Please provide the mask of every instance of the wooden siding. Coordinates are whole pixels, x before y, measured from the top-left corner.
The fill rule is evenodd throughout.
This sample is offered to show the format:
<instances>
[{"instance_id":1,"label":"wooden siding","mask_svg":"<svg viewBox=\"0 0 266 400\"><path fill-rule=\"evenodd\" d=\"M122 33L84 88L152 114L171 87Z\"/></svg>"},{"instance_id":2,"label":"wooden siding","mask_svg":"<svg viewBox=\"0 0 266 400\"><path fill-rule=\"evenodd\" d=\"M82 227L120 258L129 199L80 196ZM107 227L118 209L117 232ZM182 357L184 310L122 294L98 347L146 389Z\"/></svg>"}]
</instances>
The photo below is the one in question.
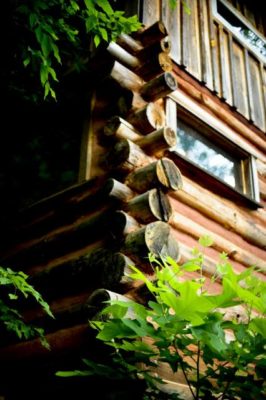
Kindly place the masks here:
<instances>
[{"instance_id":1,"label":"wooden siding","mask_svg":"<svg viewBox=\"0 0 266 400\"><path fill-rule=\"evenodd\" d=\"M264 71L265 67L252 51L248 50L239 39L218 21L212 11L211 0L188 0L187 4L190 9L190 14L186 12L180 1L175 10L170 10L168 0L153 2L143 0L143 23L149 25L161 18L167 26L172 43L172 49L171 54L174 61L221 98L262 131L266 131L265 109L266 111L265 96ZM263 25L261 16L252 14L250 7L240 6L241 2L231 2L261 33Z\"/></svg>"}]
</instances>

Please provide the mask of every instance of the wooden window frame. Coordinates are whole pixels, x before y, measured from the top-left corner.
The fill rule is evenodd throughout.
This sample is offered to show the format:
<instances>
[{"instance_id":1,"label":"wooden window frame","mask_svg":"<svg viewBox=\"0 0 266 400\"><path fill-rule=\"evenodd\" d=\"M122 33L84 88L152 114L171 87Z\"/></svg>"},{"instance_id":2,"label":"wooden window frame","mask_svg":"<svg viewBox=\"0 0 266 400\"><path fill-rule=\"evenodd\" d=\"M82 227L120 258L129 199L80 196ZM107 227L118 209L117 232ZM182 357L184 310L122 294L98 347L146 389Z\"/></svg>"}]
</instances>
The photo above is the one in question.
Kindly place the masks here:
<instances>
[{"instance_id":1,"label":"wooden window frame","mask_svg":"<svg viewBox=\"0 0 266 400\"><path fill-rule=\"evenodd\" d=\"M182 121L196 128L200 127L199 134L205 136L211 133L215 140L215 145L228 152L234 159L241 159L241 168L240 172L242 176L243 190L250 193L245 193L235 188L194 162L181 155L174 149L170 149L167 154L176 164L180 168L182 173L186 176L216 193L251 209L256 209L262 207L260 200L258 176L255 157L245 149L239 146L231 140L217 131L217 129L204 121L204 119L196 115L172 98L166 99L166 115L168 125L177 131L178 112Z\"/></svg>"},{"instance_id":2,"label":"wooden window frame","mask_svg":"<svg viewBox=\"0 0 266 400\"><path fill-rule=\"evenodd\" d=\"M249 44L249 42L239 33L235 31L230 23L218 12L217 5L217 0L211 0L211 5L212 15L215 20L220 23L231 32L234 37L257 58L265 64L266 62L266 57L261 54L262 53L257 52L253 46ZM246 25L248 29L255 33L261 41L262 40L266 45L266 39L241 13L226 0L219 0L227 9L245 25Z\"/></svg>"}]
</instances>

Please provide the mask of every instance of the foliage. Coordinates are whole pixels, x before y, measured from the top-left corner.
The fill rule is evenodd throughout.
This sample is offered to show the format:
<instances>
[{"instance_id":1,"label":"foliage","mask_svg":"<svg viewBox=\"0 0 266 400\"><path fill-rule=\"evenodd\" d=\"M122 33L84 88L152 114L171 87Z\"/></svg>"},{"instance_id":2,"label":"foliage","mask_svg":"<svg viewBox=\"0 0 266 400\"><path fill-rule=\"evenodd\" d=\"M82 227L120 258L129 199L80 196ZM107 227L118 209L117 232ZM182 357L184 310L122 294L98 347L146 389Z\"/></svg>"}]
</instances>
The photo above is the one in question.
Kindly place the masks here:
<instances>
[{"instance_id":1,"label":"foliage","mask_svg":"<svg viewBox=\"0 0 266 400\"><path fill-rule=\"evenodd\" d=\"M122 32L129 33L140 28L141 25L136 16L126 18L123 11L114 11L108 0L30 0L19 5L16 10L17 23L24 27L24 36L28 39L22 44L23 66L30 68L34 74L39 73L40 77L40 82L44 89L44 97L50 96L56 99L56 94L54 89L54 85L58 80L58 73L66 64L69 69L80 70L88 58L90 45L86 32L90 34L96 47L103 41L108 42L115 40Z\"/></svg>"},{"instance_id":2,"label":"foliage","mask_svg":"<svg viewBox=\"0 0 266 400\"><path fill-rule=\"evenodd\" d=\"M53 317L49 305L45 302L40 293L33 288L27 281L28 276L21 271L16 272L8 268L6 269L0 266L0 287L7 289L1 294L0 303L0 324L5 327L7 331L15 332L16 335L21 339L28 339L37 336L39 336L43 345L49 349L49 345L44 336L44 330L41 328L33 326L24 322L22 317L18 310L11 305L12 302L17 301L22 297L26 298L30 297L36 300L36 301L50 317ZM5 296L7 300L4 300Z\"/></svg>"},{"instance_id":3,"label":"foliage","mask_svg":"<svg viewBox=\"0 0 266 400\"><path fill-rule=\"evenodd\" d=\"M254 270L250 268L239 274L235 273L225 254L221 254L221 259L218 263L215 275L208 281L203 276L204 254L198 249L194 249L194 258L180 266L169 257L161 261L150 255L150 261L154 267L155 280L149 280L137 267L133 267L132 279L143 281L152 297L146 306L135 302L114 301L104 308L99 319L90 322L90 325L98 331L97 338L113 349L110 363L105 365L85 360L86 370L58 372L58 376L86 376L98 374L104 377L113 376L119 378L130 376L134 381L145 380L146 389L143 399L179 398L177 394L166 394L158 388L164 386L160 378L154 373L158 366L158 362L167 364L173 372L182 371L193 399L263 399L266 393L264 380L266 363L265 349L266 329L265 311L266 284L255 275ZM221 282L221 291L213 295L212 285L218 278ZM209 246L212 242L209 237L204 237L200 239L201 246ZM186 278L186 273L199 272L195 278ZM234 310L242 309L239 315Z\"/></svg>"}]
</instances>

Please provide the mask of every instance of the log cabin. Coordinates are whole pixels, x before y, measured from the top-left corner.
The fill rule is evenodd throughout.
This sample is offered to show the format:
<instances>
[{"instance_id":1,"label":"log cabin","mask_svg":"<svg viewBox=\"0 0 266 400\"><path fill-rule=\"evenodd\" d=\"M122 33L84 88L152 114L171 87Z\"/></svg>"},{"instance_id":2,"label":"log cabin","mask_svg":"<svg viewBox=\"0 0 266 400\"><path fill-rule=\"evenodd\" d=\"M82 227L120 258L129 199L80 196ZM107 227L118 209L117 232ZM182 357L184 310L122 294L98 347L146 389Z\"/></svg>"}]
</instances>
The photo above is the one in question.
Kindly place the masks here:
<instances>
[{"instance_id":1,"label":"log cabin","mask_svg":"<svg viewBox=\"0 0 266 400\"><path fill-rule=\"evenodd\" d=\"M213 245L206 250L205 274L208 278L213 272L220 252L225 252L237 272L253 265L260 269L261 279L265 279L266 262L266 22L262 2L245 0L194 0L178 1L175 9L171 9L168 0L123 1L127 15L138 14L144 28L131 35L121 35L117 41L96 52L87 68L91 81L85 118L80 138L79 170L74 182L26 207L16 215L12 224L8 219L9 230L1 246L1 265L25 271L50 304L56 320L47 320L41 311L30 305L23 311L26 320L44 324L51 350L43 348L38 339L20 342L8 337L1 342L0 353L1 373L0 392L6 400L19 398L38 399L56 398L71 399L93 398L93 388L87 387L78 379L69 383L53 376L55 371L77 365L84 354L98 351L86 321L95 313L95 293L105 295L139 299L138 289L128 276L129 265L135 264L151 275L146 259L149 252L159 255L166 254L178 261L188 259L199 238L207 234L213 238ZM171 381L170 371L162 370L162 376ZM189 398L182 382L179 383L185 398Z\"/></svg>"}]
</instances>

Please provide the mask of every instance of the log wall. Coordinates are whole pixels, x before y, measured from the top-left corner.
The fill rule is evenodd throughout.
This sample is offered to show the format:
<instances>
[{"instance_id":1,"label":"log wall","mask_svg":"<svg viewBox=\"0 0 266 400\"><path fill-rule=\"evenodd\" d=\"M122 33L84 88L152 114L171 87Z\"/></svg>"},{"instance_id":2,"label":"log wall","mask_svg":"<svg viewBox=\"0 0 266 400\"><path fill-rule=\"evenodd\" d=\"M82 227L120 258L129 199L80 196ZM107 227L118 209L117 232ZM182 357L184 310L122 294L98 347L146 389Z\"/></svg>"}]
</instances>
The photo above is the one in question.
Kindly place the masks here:
<instances>
[{"instance_id":1,"label":"log wall","mask_svg":"<svg viewBox=\"0 0 266 400\"><path fill-rule=\"evenodd\" d=\"M213 237L214 243L206 252L205 274L208 279L215 272L215 263L219 258L219 252L225 251L235 269L240 272L250 265L256 265L260 270L259 274L263 280L266 268L266 169L265 142L253 124L245 123L229 109L220 106L206 88L201 86L185 71L177 68L172 62L160 63L157 56L163 52L168 55L170 43L166 26L159 21L131 37L123 36L116 45L106 50L105 56L110 66L95 87L91 102L91 116L84 133L81 176L81 183L42 201L23 211L15 220L14 225L2 246L0 255L1 265L22 269L30 275L31 282L40 290L49 301L56 317L55 321L47 320L41 311L36 309L30 304L21 306L27 321L45 323L51 347L50 352L40 347L39 340L15 343L13 338L5 338L0 349L0 360L7 372L15 366L21 375L21 364L25 367L25 373L32 373L32 365L40 365L45 362L49 371L79 355L81 351L91 349L90 343L94 343L85 321L97 312L99 304L95 300L95 292L104 287L107 298L114 292L129 298L139 298L138 289L128 276L129 264L135 264L151 277L153 272L146 258L148 253L167 254L179 262L188 259L200 236L207 234ZM172 157L169 149L175 145L175 119L170 111L176 101L191 110L198 110L204 120L214 122L252 151L256 158L261 196L261 207L254 210L225 196L214 187L204 187L189 175L189 171ZM213 67L207 64L200 69L200 74L206 76ZM150 2L147 12L147 18L154 14L154 2ZM189 57L188 53L181 52L171 44L178 57ZM150 68L149 61L142 57L145 53L154 60L154 68ZM182 18L188 19L179 6L171 16L182 14ZM196 25L198 14L203 18L206 12L203 8L202 13L192 14ZM179 32L180 28L173 25L180 37L184 37L186 31ZM196 70L198 60L196 56L190 66ZM201 35L195 35L194 40L201 43ZM220 290L218 283L213 290Z\"/></svg>"}]
</instances>

